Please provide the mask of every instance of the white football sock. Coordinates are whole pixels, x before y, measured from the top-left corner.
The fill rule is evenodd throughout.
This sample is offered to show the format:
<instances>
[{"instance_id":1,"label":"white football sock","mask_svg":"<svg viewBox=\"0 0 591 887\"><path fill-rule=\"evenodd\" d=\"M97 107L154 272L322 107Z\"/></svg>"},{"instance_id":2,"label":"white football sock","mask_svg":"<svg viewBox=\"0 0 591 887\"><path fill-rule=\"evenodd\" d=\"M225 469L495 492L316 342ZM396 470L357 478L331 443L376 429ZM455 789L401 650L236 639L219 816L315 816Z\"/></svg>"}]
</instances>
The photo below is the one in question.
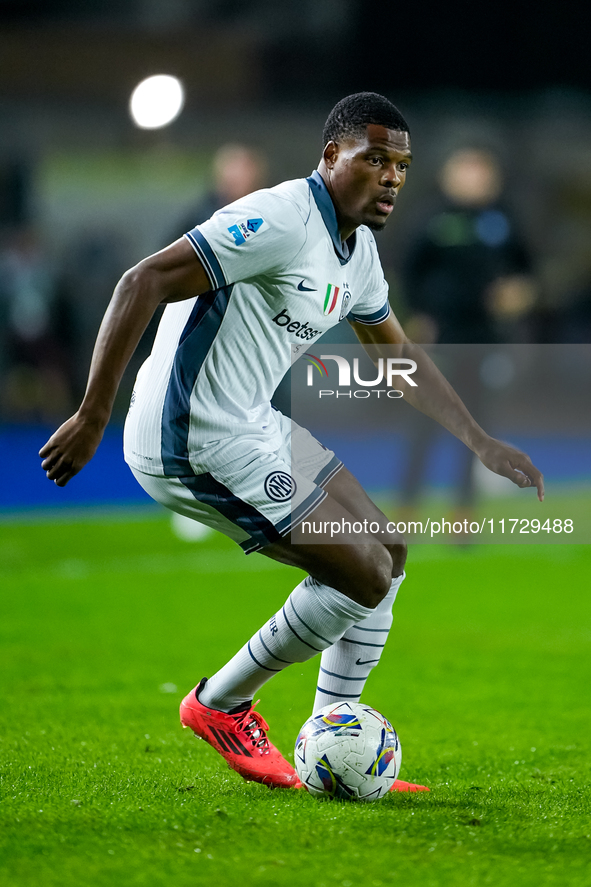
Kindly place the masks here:
<instances>
[{"instance_id":1,"label":"white football sock","mask_svg":"<svg viewBox=\"0 0 591 887\"><path fill-rule=\"evenodd\" d=\"M308 577L290 594L284 607L274 615L226 665L209 679L198 697L205 706L224 711L228 711L252 699L257 690L272 677L292 663L306 661L335 643L352 625L369 616L374 611L357 603L336 590Z\"/></svg>"},{"instance_id":2,"label":"white football sock","mask_svg":"<svg viewBox=\"0 0 591 887\"><path fill-rule=\"evenodd\" d=\"M316 712L328 704L345 700L354 702L358 702L372 668L378 663L393 620L392 609L398 589L405 576L404 572L400 577L393 579L390 591L370 615L361 622L350 627L340 639L322 653L318 682L313 711Z\"/></svg>"}]
</instances>

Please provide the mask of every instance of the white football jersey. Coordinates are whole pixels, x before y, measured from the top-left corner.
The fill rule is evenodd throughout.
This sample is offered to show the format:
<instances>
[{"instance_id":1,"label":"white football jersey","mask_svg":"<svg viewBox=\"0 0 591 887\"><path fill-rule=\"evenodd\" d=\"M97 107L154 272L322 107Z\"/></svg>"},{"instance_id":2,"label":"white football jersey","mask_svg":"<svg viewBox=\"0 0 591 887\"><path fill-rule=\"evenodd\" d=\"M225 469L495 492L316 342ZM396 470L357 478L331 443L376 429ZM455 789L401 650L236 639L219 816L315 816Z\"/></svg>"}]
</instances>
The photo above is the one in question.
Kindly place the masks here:
<instances>
[{"instance_id":1,"label":"white football jersey","mask_svg":"<svg viewBox=\"0 0 591 887\"><path fill-rule=\"evenodd\" d=\"M279 444L279 426L269 400L293 361L292 352L304 353L321 335L344 318L370 324L382 322L389 314L387 288L372 232L362 225L344 245L340 240L334 205L318 171L308 178L286 182L270 189L258 191L219 210L212 218L186 235L207 272L212 289L199 297L166 306L151 354L139 371L125 428L125 458L132 467L149 474L183 477L216 468L216 444L240 434L252 442L253 449L273 451Z\"/></svg>"}]
</instances>

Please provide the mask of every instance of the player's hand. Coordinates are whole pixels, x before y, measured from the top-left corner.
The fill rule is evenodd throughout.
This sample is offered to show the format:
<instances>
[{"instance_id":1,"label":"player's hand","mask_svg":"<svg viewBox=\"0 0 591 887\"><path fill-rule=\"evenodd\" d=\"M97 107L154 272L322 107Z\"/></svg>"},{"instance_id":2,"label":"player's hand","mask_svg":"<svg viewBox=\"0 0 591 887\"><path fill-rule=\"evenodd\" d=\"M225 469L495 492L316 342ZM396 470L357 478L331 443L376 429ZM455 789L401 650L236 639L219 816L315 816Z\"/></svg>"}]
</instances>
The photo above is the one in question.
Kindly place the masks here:
<instances>
[{"instance_id":1,"label":"player's hand","mask_svg":"<svg viewBox=\"0 0 591 887\"><path fill-rule=\"evenodd\" d=\"M46 473L47 478L54 481L57 486L63 487L91 460L102 438L104 431L104 425L84 419L77 412L57 430L39 452L39 456L43 459L41 466Z\"/></svg>"},{"instance_id":2,"label":"player's hand","mask_svg":"<svg viewBox=\"0 0 591 887\"><path fill-rule=\"evenodd\" d=\"M505 443L490 437L476 453L482 463L490 470L500 475L508 478L520 488L537 487L537 495L540 502L544 500L544 488L543 475L533 464L527 454Z\"/></svg>"}]
</instances>

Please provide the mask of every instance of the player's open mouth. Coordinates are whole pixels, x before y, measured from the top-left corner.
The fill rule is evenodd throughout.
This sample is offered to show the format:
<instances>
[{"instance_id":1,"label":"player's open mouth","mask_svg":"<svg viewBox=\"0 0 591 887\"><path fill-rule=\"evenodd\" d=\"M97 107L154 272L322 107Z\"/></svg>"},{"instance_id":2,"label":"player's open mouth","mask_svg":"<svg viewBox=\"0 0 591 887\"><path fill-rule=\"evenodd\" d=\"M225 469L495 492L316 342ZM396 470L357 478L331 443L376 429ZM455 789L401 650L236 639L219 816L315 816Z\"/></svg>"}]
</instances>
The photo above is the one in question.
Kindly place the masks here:
<instances>
[{"instance_id":1,"label":"player's open mouth","mask_svg":"<svg viewBox=\"0 0 591 887\"><path fill-rule=\"evenodd\" d=\"M376 205L378 210L383 213L387 214L391 213L394 207L394 201L392 197L386 197L377 201Z\"/></svg>"}]
</instances>

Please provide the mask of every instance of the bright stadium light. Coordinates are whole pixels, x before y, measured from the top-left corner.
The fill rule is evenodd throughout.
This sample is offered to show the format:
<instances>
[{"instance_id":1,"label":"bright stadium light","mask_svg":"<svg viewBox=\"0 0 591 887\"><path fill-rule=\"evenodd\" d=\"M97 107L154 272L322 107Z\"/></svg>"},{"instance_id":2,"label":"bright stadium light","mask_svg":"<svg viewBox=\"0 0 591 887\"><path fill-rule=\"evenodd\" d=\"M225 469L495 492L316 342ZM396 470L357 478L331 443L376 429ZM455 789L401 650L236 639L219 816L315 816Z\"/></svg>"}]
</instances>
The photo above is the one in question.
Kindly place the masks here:
<instances>
[{"instance_id":1,"label":"bright stadium light","mask_svg":"<svg viewBox=\"0 0 591 887\"><path fill-rule=\"evenodd\" d=\"M154 75L143 80L135 87L130 100L130 113L135 124L141 129L155 129L163 127L170 123L179 115L184 103L184 91L181 82L175 77L168 75Z\"/></svg>"}]
</instances>

